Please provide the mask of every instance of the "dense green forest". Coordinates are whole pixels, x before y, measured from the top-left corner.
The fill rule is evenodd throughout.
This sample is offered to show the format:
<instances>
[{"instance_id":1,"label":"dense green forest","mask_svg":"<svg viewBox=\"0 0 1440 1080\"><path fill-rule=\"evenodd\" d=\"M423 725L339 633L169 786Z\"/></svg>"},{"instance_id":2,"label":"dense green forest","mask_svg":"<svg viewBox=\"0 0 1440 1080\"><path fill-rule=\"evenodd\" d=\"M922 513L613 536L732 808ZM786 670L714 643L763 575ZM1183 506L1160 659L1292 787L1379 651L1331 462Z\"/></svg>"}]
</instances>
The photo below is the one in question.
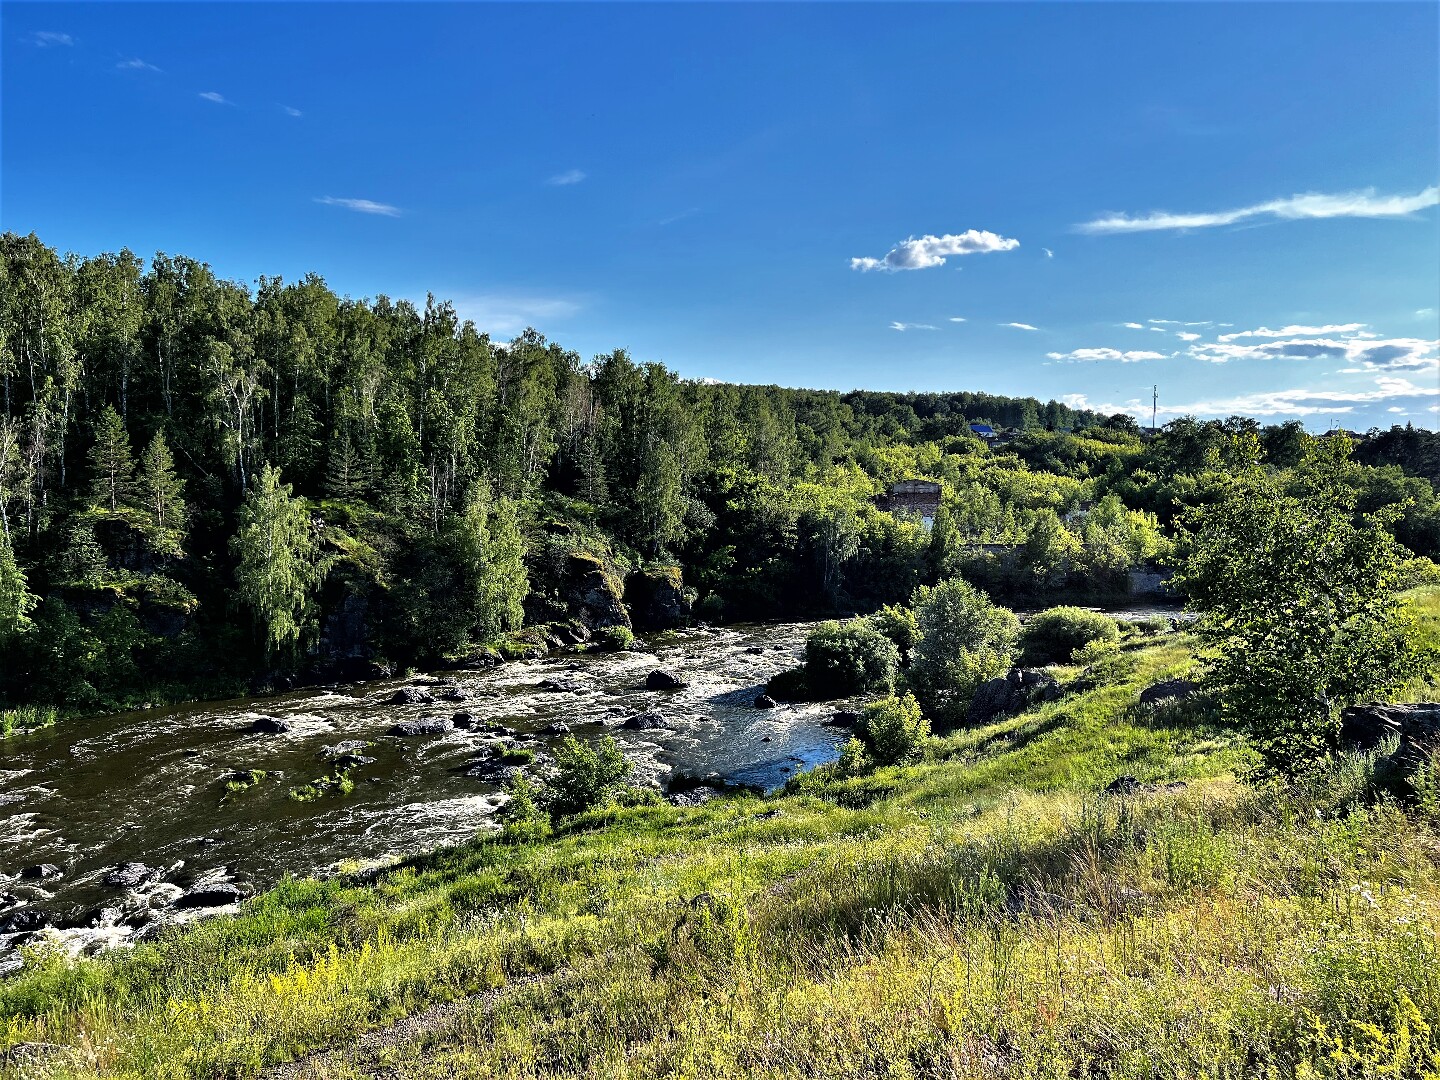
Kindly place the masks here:
<instances>
[{"instance_id":1,"label":"dense green forest","mask_svg":"<svg viewBox=\"0 0 1440 1080\"><path fill-rule=\"evenodd\" d=\"M1105 417L1057 403L976 393L848 393L693 381L619 351L587 360L531 330L506 343L490 341L446 302L340 298L315 275L294 283L262 277L255 288L219 278L204 264L182 256L63 256L34 236L0 236L0 697L82 711L215 693L288 678L355 678L494 646L508 654L617 627L871 611L958 574L1010 603L1124 594L1132 571L1163 568L1176 515L1215 497L1251 432L1281 483L1313 442L1298 423L1177 420L1151 436L1126 415ZM1392 507L1394 537L1418 557L1440 555L1440 439L1431 431L1397 427L1362 440L1345 475L1364 514ZM887 485L907 477L939 481L943 496L932 526L881 508ZM975 421L1006 429L994 446L970 432Z\"/></svg>"}]
</instances>

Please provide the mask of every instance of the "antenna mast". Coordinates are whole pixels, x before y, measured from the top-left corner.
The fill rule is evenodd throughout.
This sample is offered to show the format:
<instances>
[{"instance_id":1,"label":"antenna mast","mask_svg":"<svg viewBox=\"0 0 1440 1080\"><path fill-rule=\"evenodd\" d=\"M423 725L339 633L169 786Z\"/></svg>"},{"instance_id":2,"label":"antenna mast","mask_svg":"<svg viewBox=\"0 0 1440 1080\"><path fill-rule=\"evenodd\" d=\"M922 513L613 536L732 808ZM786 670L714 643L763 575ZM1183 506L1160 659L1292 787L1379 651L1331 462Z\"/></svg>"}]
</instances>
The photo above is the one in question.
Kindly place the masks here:
<instances>
[{"instance_id":1,"label":"antenna mast","mask_svg":"<svg viewBox=\"0 0 1440 1080\"><path fill-rule=\"evenodd\" d=\"M1152 435L1156 430L1158 411L1158 384L1152 385Z\"/></svg>"}]
</instances>

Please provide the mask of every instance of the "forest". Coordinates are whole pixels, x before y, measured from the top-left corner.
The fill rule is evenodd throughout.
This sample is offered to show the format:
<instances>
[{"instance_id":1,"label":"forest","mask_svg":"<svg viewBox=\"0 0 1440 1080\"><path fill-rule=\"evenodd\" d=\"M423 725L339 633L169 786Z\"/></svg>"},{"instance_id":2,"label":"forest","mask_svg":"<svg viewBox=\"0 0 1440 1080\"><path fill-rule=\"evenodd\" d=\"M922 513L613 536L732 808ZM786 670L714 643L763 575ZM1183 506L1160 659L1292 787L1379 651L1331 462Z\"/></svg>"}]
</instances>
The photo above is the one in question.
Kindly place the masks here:
<instances>
[{"instance_id":1,"label":"forest","mask_svg":"<svg viewBox=\"0 0 1440 1080\"><path fill-rule=\"evenodd\" d=\"M499 343L459 318L452 303L339 297L318 277L230 282L189 256L63 255L32 235L0 236L0 704L95 712L325 678L359 678L447 660L484 647L519 655L558 632L565 641L679 624L860 614L905 601L919 588L959 575L1011 605L1124 597L1133 570L1165 573L1177 517L1216 498L1249 435L1281 481L1317 441L1298 423L1180 419L1149 433L1127 415L1102 416L1058 403L977 393L851 393L692 381L619 350L587 360L533 330ZM1385 513L1394 537L1416 558L1440 555L1440 437L1400 426L1361 439L1346 477L1362 514ZM918 477L942 485L933 525L881 508L888 484ZM970 431L978 422L1003 432L993 446Z\"/></svg>"}]
</instances>

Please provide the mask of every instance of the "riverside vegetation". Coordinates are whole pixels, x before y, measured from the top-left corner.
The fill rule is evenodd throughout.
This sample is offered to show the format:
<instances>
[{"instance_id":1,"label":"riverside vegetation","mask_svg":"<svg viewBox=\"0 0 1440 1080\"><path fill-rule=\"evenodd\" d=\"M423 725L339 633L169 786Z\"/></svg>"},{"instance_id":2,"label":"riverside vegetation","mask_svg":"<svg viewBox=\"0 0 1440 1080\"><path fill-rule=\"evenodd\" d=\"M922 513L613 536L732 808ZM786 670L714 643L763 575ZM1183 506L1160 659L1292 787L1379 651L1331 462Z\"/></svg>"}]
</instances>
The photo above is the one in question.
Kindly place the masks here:
<instances>
[{"instance_id":1,"label":"riverside vegetation","mask_svg":"<svg viewBox=\"0 0 1440 1080\"><path fill-rule=\"evenodd\" d=\"M324 879L287 879L229 914L83 961L31 940L23 970L0 983L0 1072L25 1077L597 1077L1428 1076L1440 1071L1440 710L1354 708L1372 700L1435 701L1440 621L1433 435L1400 428L1355 447L1286 426L1180 421L1146 440L1128 422L958 395L838 395L697 386L614 356L571 373L596 422L589 475L640 467L643 476L582 499L553 427L546 443L485 443L476 432L510 431L542 397L479 380L486 409L451 418L464 438L439 456L425 449L432 408L467 384L421 364L424 408L401 421L402 499L385 493L396 472L379 470L345 498L288 478L274 437L293 368L267 366L218 457L203 501L151 433L147 467L126 469L129 423L158 428L177 368L155 368L158 411L126 418L101 385L142 393L115 367L88 400L98 434L82 490L65 495L64 450L21 478L5 580L10 657L49 657L64 679L13 681L39 703L96 708L160 686L147 663L216 641L228 588L253 618L254 634L234 639L245 665L297 669L324 661L326 610L354 595L374 604L369 656L415 663L490 642L517 649L522 621L609 623L610 647L628 644L619 576L677 589L681 565L707 613L766 614L766 597L803 596L814 614L872 613L818 626L799 667L771 681L775 699L860 697L854 737L837 758L764 797L737 792L683 808L632 782L630 765L608 738L562 741L549 764L511 780L499 830L386 868ZM1200 621L1122 626L1070 605L1023 622L996 600L1092 597L1158 557L1171 561ZM883 482L933 476L944 493L933 531L875 506ZM501 349L462 329L484 371L537 371L561 355L532 335ZM763 410L794 438L782 475L723 455L758 445L754 418ZM1022 435L995 450L966 435L965 419L1013 406ZM44 541L78 527L94 579L64 578L70 555L46 563ZM144 598L174 587L188 596L184 626L169 637ZM213 283L200 312L227 296L252 330L265 301ZM716 403L733 391L735 442L713 437ZM685 416L694 424L683 469L664 433ZM637 396L608 397L606 373L630 373ZM225 675L197 661L175 693ZM33 398L9 429L31 438L38 413ZM676 516L654 516L654 491L674 493ZM11 249L47 266L35 242L6 237ZM589 592L556 584L578 560ZM202 356L236 357L234 331L224 349L206 338ZM108 524L123 516L134 536L116 547ZM55 393L56 430L77 400ZM74 290L85 263L56 261ZM817 442L816 409L836 420ZM169 511L138 491L172 493ZM132 665L108 683L106 663Z\"/></svg>"}]
</instances>

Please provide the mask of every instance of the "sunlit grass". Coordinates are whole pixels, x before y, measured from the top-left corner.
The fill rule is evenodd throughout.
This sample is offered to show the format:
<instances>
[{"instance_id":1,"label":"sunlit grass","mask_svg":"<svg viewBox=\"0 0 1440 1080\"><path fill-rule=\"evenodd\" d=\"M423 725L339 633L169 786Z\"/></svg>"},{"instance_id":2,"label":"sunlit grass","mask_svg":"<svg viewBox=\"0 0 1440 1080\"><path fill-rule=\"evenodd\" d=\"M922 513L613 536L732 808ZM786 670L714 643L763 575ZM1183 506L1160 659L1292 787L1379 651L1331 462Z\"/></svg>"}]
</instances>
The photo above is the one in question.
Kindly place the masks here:
<instances>
[{"instance_id":1,"label":"sunlit grass","mask_svg":"<svg viewBox=\"0 0 1440 1080\"><path fill-rule=\"evenodd\" d=\"M1139 689L1192 668L1191 642L1168 634L1131 650L1104 675L1061 669L1078 690L1018 717L934 739L923 761L854 778L808 783L783 798L727 798L693 810L658 806L590 812L535 846L481 840L411 861L367 887L342 880L288 882L224 917L94 961L42 958L0 987L0 1045L42 1040L76 1048L75 1064L54 1066L49 1075L162 1078L240 1076L433 1005L497 987L514 987L414 1046L316 1075L438 1077L1421 1076L1440 1068L1440 841L1429 818L1365 795L1363 761L1290 791L1253 791L1233 779L1248 757L1240 737L1196 708L1142 708ZM1440 620L1440 590L1415 599L1431 631ZM1123 773L1145 786L1121 798L1102 791Z\"/></svg>"}]
</instances>

